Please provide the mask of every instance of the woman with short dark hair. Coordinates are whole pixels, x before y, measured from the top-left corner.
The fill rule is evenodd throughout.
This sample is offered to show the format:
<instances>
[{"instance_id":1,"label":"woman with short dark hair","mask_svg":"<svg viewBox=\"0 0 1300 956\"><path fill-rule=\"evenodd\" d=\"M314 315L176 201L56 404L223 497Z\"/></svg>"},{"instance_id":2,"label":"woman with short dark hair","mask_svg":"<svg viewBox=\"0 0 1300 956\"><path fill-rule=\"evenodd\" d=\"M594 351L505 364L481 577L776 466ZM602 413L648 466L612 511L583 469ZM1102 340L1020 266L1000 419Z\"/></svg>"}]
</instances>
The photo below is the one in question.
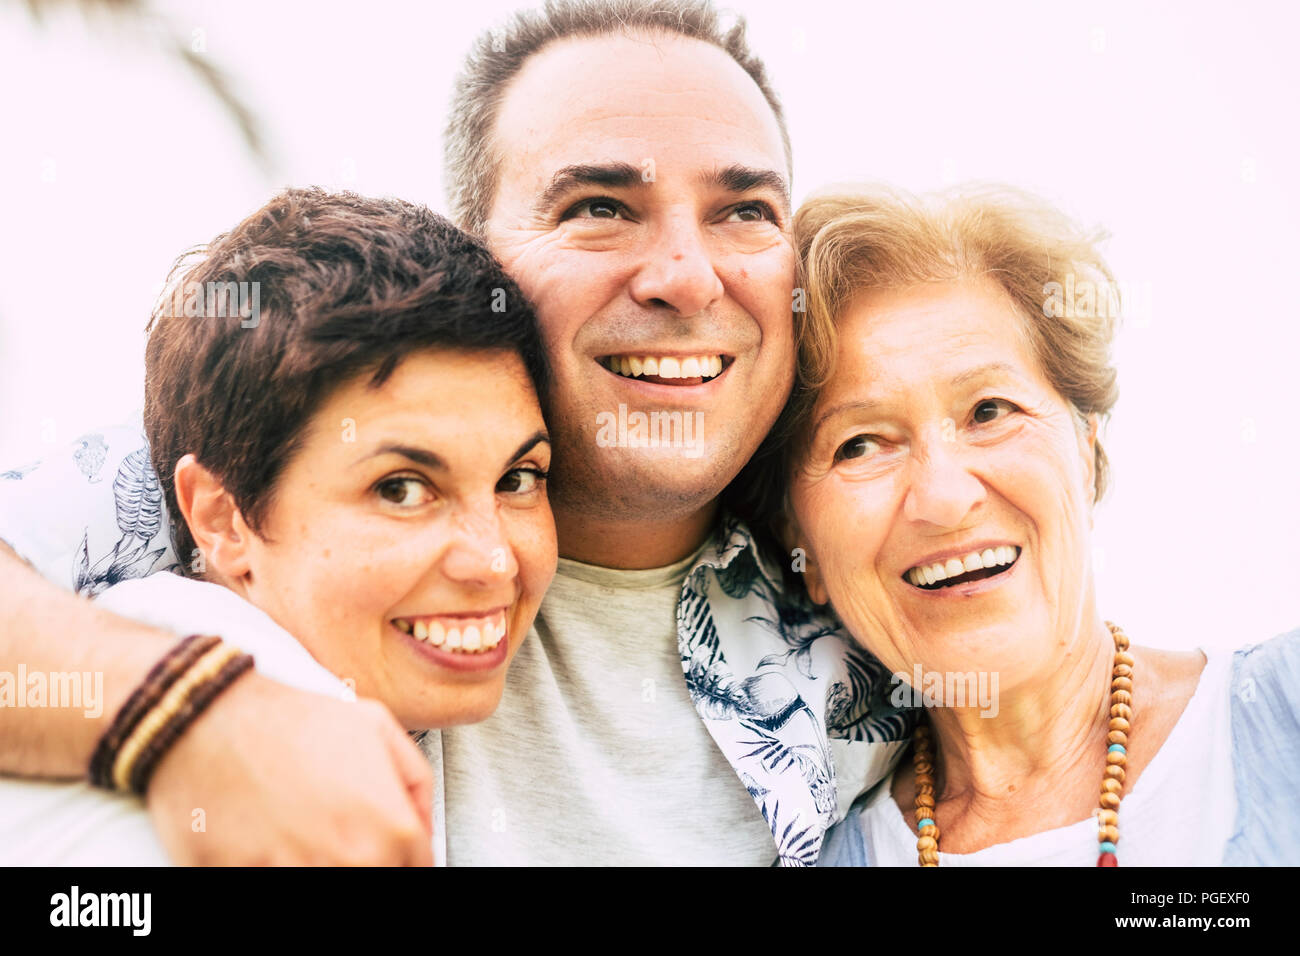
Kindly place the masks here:
<instances>
[{"instance_id":1,"label":"woman with short dark hair","mask_svg":"<svg viewBox=\"0 0 1300 956\"><path fill-rule=\"evenodd\" d=\"M290 189L179 265L152 319L146 355L146 431L181 562L177 572L115 583L97 597L107 608L184 637L112 720L89 768L92 785L0 780L0 854L15 863L166 863L140 799L172 740L256 661L261 673L301 689L384 706L408 732L479 721L497 708L509 663L531 626L558 559L545 482L551 452L539 400L546 388L546 370L533 311L484 246L421 206L314 189ZM123 482L118 505L134 513L146 505L141 483ZM234 822L195 820L215 841Z\"/></svg>"}]
</instances>

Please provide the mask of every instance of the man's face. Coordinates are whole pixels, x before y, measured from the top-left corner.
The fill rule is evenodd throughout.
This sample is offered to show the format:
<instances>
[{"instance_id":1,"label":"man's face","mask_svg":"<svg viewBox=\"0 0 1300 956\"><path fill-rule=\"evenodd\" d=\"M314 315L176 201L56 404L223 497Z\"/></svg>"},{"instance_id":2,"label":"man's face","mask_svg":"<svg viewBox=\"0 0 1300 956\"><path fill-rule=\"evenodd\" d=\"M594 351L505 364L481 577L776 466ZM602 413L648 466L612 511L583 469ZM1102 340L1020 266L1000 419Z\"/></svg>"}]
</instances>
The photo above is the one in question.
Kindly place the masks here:
<instances>
[{"instance_id":1,"label":"man's face","mask_svg":"<svg viewBox=\"0 0 1300 956\"><path fill-rule=\"evenodd\" d=\"M791 240L788 175L779 127L759 88L725 52L699 41L638 35L572 39L556 43L532 58L510 85L499 114L493 145L502 165L486 239L538 311L554 376L549 422L555 447L555 503L598 520L636 521L686 516L710 504L755 451L789 394L794 366L791 310L795 255Z\"/></svg>"}]
</instances>

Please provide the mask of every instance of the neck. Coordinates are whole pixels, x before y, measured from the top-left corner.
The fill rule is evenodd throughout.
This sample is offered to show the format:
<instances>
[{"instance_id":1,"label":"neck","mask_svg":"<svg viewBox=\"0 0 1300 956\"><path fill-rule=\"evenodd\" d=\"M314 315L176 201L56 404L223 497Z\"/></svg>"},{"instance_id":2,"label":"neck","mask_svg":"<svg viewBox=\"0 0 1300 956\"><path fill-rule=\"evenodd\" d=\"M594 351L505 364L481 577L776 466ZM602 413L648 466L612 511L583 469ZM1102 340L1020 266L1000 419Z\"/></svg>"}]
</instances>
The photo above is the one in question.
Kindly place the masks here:
<instances>
[{"instance_id":1,"label":"neck","mask_svg":"<svg viewBox=\"0 0 1300 956\"><path fill-rule=\"evenodd\" d=\"M1030 796L1037 783L1049 789L1084 772L1100 772L1099 758L1109 719L1109 690L1115 647L1107 626L1092 614L1074 639L1064 643L1065 660L1056 659L1051 670L1001 696L996 717L984 717L978 707L932 709L929 715L938 747L938 797L973 808L983 804Z\"/></svg>"},{"instance_id":2,"label":"neck","mask_svg":"<svg viewBox=\"0 0 1300 956\"><path fill-rule=\"evenodd\" d=\"M600 518L558 505L554 509L560 557L611 569L634 570L662 567L684 559L698 550L712 532L716 521L718 506L716 500L702 508L680 517L650 516L643 520L623 520Z\"/></svg>"}]
</instances>

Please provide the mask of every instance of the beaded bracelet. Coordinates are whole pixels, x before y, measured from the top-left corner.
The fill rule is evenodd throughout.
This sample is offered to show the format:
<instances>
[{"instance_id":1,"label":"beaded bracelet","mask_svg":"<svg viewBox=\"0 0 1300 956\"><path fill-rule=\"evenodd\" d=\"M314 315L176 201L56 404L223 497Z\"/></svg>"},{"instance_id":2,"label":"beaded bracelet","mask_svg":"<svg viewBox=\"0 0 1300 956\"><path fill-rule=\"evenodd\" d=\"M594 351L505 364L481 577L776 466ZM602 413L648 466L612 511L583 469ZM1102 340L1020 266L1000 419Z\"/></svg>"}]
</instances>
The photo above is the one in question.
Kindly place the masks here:
<instances>
[{"instance_id":1,"label":"beaded bracelet","mask_svg":"<svg viewBox=\"0 0 1300 956\"><path fill-rule=\"evenodd\" d=\"M89 767L89 782L106 789L144 795L150 779L159 762L185 730L223 690L254 665L252 657L210 635L192 635L184 639L151 669L142 684L132 693L98 743Z\"/></svg>"}]
</instances>

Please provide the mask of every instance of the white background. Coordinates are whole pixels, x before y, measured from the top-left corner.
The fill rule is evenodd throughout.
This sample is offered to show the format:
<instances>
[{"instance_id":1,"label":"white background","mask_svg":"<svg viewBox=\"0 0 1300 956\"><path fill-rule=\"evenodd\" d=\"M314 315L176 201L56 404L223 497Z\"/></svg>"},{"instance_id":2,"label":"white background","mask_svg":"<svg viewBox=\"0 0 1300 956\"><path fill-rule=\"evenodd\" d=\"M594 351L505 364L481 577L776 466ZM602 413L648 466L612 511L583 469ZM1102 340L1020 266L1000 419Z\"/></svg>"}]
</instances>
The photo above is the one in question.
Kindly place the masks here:
<instances>
[{"instance_id":1,"label":"white background","mask_svg":"<svg viewBox=\"0 0 1300 956\"><path fill-rule=\"evenodd\" d=\"M786 0L737 4L786 104L795 148L795 200L831 181L881 179L918 191L966 179L1004 180L1038 192L1114 236L1105 250L1136 307L1116 343L1122 397L1106 435L1116 480L1098 515L1096 539L1102 613L1122 623L1137 642L1172 647L1257 641L1300 624L1300 540L1295 413L1300 333L1299 65L1293 48L1300 18L1287 3L925 3L856 5ZM165 272L178 252L232 226L284 184L317 184L399 196L442 208L439 144L452 77L472 37L515 7L515 2L306 4L225 1L160 3L157 21L224 72L264 125L273 159L265 170L250 158L232 121L186 67L140 23L61 13L37 25L19 3L0 7L0 470L34 461L99 425L127 421L141 403L143 327Z\"/></svg>"}]
</instances>

